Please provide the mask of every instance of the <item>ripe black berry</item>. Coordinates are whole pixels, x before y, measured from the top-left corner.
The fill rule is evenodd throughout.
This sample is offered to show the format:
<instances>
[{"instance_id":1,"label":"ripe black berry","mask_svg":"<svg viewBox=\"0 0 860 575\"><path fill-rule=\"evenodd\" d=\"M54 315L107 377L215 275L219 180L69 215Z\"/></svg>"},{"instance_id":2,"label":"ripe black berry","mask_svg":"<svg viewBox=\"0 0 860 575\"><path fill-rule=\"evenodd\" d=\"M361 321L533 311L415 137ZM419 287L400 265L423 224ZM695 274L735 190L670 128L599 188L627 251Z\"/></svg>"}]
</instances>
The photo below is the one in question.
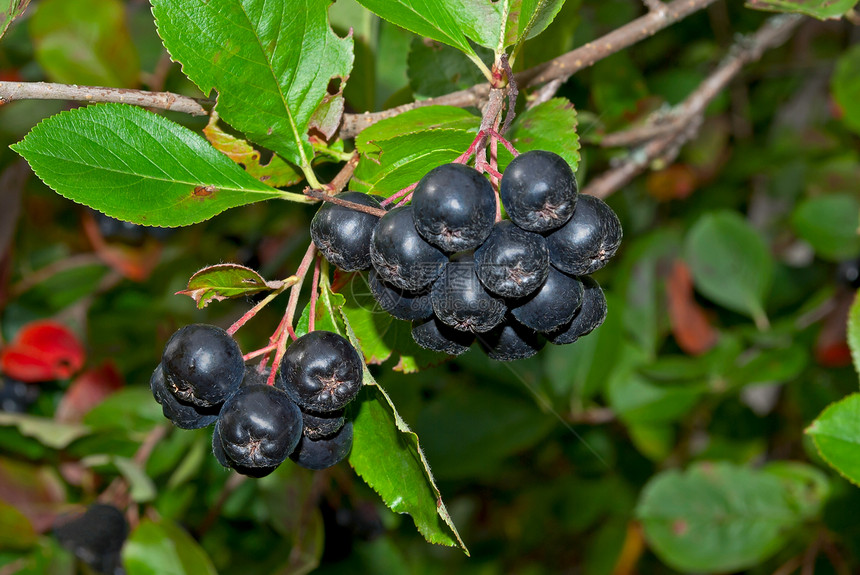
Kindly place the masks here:
<instances>
[{"instance_id":1,"label":"ripe black berry","mask_svg":"<svg viewBox=\"0 0 860 575\"><path fill-rule=\"evenodd\" d=\"M24 413L37 399L39 395L39 387L36 385L20 381L3 376L0 380L0 412L15 413Z\"/></svg>"},{"instance_id":2,"label":"ripe black berry","mask_svg":"<svg viewBox=\"0 0 860 575\"><path fill-rule=\"evenodd\" d=\"M475 272L475 263L473 254L469 253L457 258L450 262L439 279L434 282L431 294L432 305L436 316L444 323L459 330L477 333L489 331L503 320L507 308L503 299L490 293L484 288Z\"/></svg>"},{"instance_id":3,"label":"ripe black berry","mask_svg":"<svg viewBox=\"0 0 860 575\"><path fill-rule=\"evenodd\" d=\"M511 304L510 310L512 315L522 324L538 332L547 332L557 329L572 319L576 311L580 306L583 296L583 285L580 280L551 268L544 284L530 296Z\"/></svg>"},{"instance_id":4,"label":"ripe black berry","mask_svg":"<svg viewBox=\"0 0 860 575\"><path fill-rule=\"evenodd\" d=\"M451 163L436 167L425 175L419 182L413 194L412 201L414 221L418 233L429 242L447 252L455 252L477 248L488 236L492 228L496 211L495 194L488 180L473 168L460 164Z\"/></svg>"},{"instance_id":5,"label":"ripe black berry","mask_svg":"<svg viewBox=\"0 0 860 575\"><path fill-rule=\"evenodd\" d=\"M223 406L218 423L222 446L228 460L242 467L263 468L278 466L295 449L302 432L302 414L286 393L272 386L264 385L242 386Z\"/></svg>"},{"instance_id":6,"label":"ripe black berry","mask_svg":"<svg viewBox=\"0 0 860 575\"><path fill-rule=\"evenodd\" d=\"M547 151L536 150L522 153L510 163L503 174L500 187L500 197L508 215L515 224L526 230L537 232L545 232L559 227L569 220L574 211L578 199L576 179L570 167L562 157Z\"/></svg>"},{"instance_id":7,"label":"ripe black berry","mask_svg":"<svg viewBox=\"0 0 860 575\"><path fill-rule=\"evenodd\" d=\"M456 356L466 352L474 341L475 337L472 333L460 331L444 324L437 317L433 316L427 319L413 322L411 333L415 342L423 348Z\"/></svg>"},{"instance_id":8,"label":"ripe black berry","mask_svg":"<svg viewBox=\"0 0 860 575\"><path fill-rule=\"evenodd\" d=\"M581 278L584 288L584 293L581 306L570 322L557 330L547 335L547 339L554 344L561 345L575 342L578 338L590 333L602 324L607 314L607 306L605 296L599 284L590 277L586 276Z\"/></svg>"},{"instance_id":9,"label":"ripe black berry","mask_svg":"<svg viewBox=\"0 0 860 575\"><path fill-rule=\"evenodd\" d=\"M368 275L368 283L373 297L385 311L396 318L403 320L414 320L426 318L433 314L433 309L428 288L418 292L401 289L381 279L375 270L371 270Z\"/></svg>"},{"instance_id":10,"label":"ripe black berry","mask_svg":"<svg viewBox=\"0 0 860 575\"><path fill-rule=\"evenodd\" d=\"M253 385L268 385L268 378L271 372L271 368L266 366L262 372L259 371L256 366L246 365L244 376L241 385L243 387ZM278 372L275 377L275 386L283 389L283 373L279 371Z\"/></svg>"},{"instance_id":11,"label":"ripe black berry","mask_svg":"<svg viewBox=\"0 0 860 575\"><path fill-rule=\"evenodd\" d=\"M418 234L413 221L413 206L406 206L393 209L381 218L373 232L370 249L373 266L382 278L400 288L410 290L419 290L430 284L442 271L448 259L444 253L426 241Z\"/></svg>"},{"instance_id":12,"label":"ripe black berry","mask_svg":"<svg viewBox=\"0 0 860 575\"><path fill-rule=\"evenodd\" d=\"M62 546L67 549L96 572L111 575L121 572L121 561L120 552L130 530L125 517L121 511L112 505L95 503L91 505L83 514L74 517L64 516L58 518L53 530L54 535Z\"/></svg>"},{"instance_id":13,"label":"ripe black berry","mask_svg":"<svg viewBox=\"0 0 860 575\"><path fill-rule=\"evenodd\" d=\"M551 264L568 274L580 276L590 274L603 267L616 252L622 240L622 229L617 216L611 208L600 199L587 195L582 195L577 203L576 210L568 223L546 236Z\"/></svg>"},{"instance_id":14,"label":"ripe black berry","mask_svg":"<svg viewBox=\"0 0 860 575\"><path fill-rule=\"evenodd\" d=\"M341 429L345 423L344 411L340 410L329 413L319 413L303 410L303 435L313 440L331 437Z\"/></svg>"},{"instance_id":15,"label":"ripe black berry","mask_svg":"<svg viewBox=\"0 0 860 575\"><path fill-rule=\"evenodd\" d=\"M486 334L482 334L477 338L482 348L490 358L499 361L511 361L523 359L533 356L545 345L545 340L532 330L520 324L510 317L501 325Z\"/></svg>"},{"instance_id":16,"label":"ripe black berry","mask_svg":"<svg viewBox=\"0 0 860 575\"><path fill-rule=\"evenodd\" d=\"M301 467L313 470L321 470L332 466L346 458L351 450L353 439L353 423L349 421L334 435L329 438L314 440L306 436L302 437L297 447L289 457Z\"/></svg>"},{"instance_id":17,"label":"ripe black berry","mask_svg":"<svg viewBox=\"0 0 860 575\"><path fill-rule=\"evenodd\" d=\"M183 429L197 429L213 424L218 418L219 407L201 407L181 402L167 389L162 367L160 363L155 369L150 380L150 388L155 399L162 407L163 415L176 426Z\"/></svg>"},{"instance_id":18,"label":"ripe black berry","mask_svg":"<svg viewBox=\"0 0 860 575\"><path fill-rule=\"evenodd\" d=\"M203 324L192 324L182 328L172 335L163 352L162 363L168 388L180 401L203 407L215 406L225 401L238 387L244 374L244 364L241 352L237 343L225 330L215 326Z\"/></svg>"},{"instance_id":19,"label":"ripe black berry","mask_svg":"<svg viewBox=\"0 0 860 575\"><path fill-rule=\"evenodd\" d=\"M549 254L544 238L537 234L520 229L509 220L503 220L495 225L489 237L475 252L476 273L484 286L491 292L504 297L515 298L527 296L539 287L546 279L549 269Z\"/></svg>"},{"instance_id":20,"label":"ripe black berry","mask_svg":"<svg viewBox=\"0 0 860 575\"><path fill-rule=\"evenodd\" d=\"M265 467L251 467L240 465L233 461L228 457L224 449L219 420L215 425L213 433L212 446L214 457L223 467L234 469L240 474L255 478L261 478L270 474L278 467L277 465Z\"/></svg>"},{"instance_id":21,"label":"ripe black berry","mask_svg":"<svg viewBox=\"0 0 860 575\"><path fill-rule=\"evenodd\" d=\"M363 375L363 359L349 341L336 333L325 331L314 331L301 337L288 347L282 361L281 366L285 380L284 389L293 401L303 408L314 412L327 413L341 409L355 397L361 388Z\"/></svg>"},{"instance_id":22,"label":"ripe black berry","mask_svg":"<svg viewBox=\"0 0 860 575\"><path fill-rule=\"evenodd\" d=\"M329 262L346 271L357 271L371 268L370 249L370 241L373 229L380 219L376 216L331 203L325 203L317 212L311 221L311 236L317 248ZM340 199L367 206L379 208L380 204L375 198L360 192L346 192L338 195Z\"/></svg>"}]
</instances>

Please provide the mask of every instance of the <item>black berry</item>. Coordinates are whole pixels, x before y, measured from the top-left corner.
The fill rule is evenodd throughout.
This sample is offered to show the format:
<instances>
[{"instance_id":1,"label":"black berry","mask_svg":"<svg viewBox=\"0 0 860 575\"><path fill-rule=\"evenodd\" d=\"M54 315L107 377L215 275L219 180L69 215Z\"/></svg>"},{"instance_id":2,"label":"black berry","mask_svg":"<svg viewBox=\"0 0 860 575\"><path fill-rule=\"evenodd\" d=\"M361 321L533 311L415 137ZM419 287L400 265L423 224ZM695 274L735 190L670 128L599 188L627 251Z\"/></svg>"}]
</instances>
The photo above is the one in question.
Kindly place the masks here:
<instances>
[{"instance_id":1,"label":"black berry","mask_svg":"<svg viewBox=\"0 0 860 575\"><path fill-rule=\"evenodd\" d=\"M3 376L0 380L0 412L15 413L25 413L34 402L38 399L39 393L39 387L36 385L20 381Z\"/></svg>"},{"instance_id":2,"label":"black berry","mask_svg":"<svg viewBox=\"0 0 860 575\"><path fill-rule=\"evenodd\" d=\"M531 295L510 305L511 314L522 324L538 332L547 332L557 329L571 320L582 302L583 294L583 283L577 278L563 273L551 268L543 285Z\"/></svg>"},{"instance_id":3,"label":"black berry","mask_svg":"<svg viewBox=\"0 0 860 575\"><path fill-rule=\"evenodd\" d=\"M329 262L346 271L354 271L365 270L371 267L370 248L370 241L373 229L380 219L376 216L331 203L325 203L314 216L311 223L311 236L316 247ZM380 204L375 198L360 192L346 192L338 195L338 198L361 205L379 208Z\"/></svg>"},{"instance_id":4,"label":"black berry","mask_svg":"<svg viewBox=\"0 0 860 575\"><path fill-rule=\"evenodd\" d=\"M224 330L215 326L203 324L192 324L182 328L172 335L163 352L162 363L168 388L180 401L203 407L215 406L224 402L238 387L244 375L244 362L238 345L232 337Z\"/></svg>"},{"instance_id":5,"label":"black berry","mask_svg":"<svg viewBox=\"0 0 860 575\"><path fill-rule=\"evenodd\" d=\"M271 368L266 366L262 372L258 370L256 366L246 365L245 372L241 385L243 387L251 385L267 385L269 376L271 372ZM283 389L283 374L279 371L275 377L275 386Z\"/></svg>"},{"instance_id":6,"label":"black berry","mask_svg":"<svg viewBox=\"0 0 860 575\"><path fill-rule=\"evenodd\" d=\"M373 266L382 278L400 288L410 290L419 290L429 285L442 271L448 259L444 253L426 241L418 234L413 221L413 210L412 206L394 208L381 218L373 232L370 249Z\"/></svg>"},{"instance_id":7,"label":"black berry","mask_svg":"<svg viewBox=\"0 0 860 575\"><path fill-rule=\"evenodd\" d=\"M76 516L62 516L58 518L53 530L54 535L62 546L67 549L96 572L111 575L122 572L120 552L129 532L129 526L125 517L119 509L112 505L96 503L91 505L84 513Z\"/></svg>"},{"instance_id":8,"label":"black berry","mask_svg":"<svg viewBox=\"0 0 860 575\"><path fill-rule=\"evenodd\" d=\"M427 319L413 322L411 332L414 341L423 348L456 356L466 352L475 340L475 335L468 332L459 331L443 323L437 317L433 316Z\"/></svg>"},{"instance_id":9,"label":"black berry","mask_svg":"<svg viewBox=\"0 0 860 575\"><path fill-rule=\"evenodd\" d=\"M343 408L355 397L361 388L363 375L363 359L349 341L336 333L325 331L314 331L301 337L288 347L282 361L281 366L285 380L284 389L293 401L306 410L323 413L333 412Z\"/></svg>"},{"instance_id":10,"label":"black berry","mask_svg":"<svg viewBox=\"0 0 860 575\"><path fill-rule=\"evenodd\" d=\"M415 320L429 317L433 312L429 288L417 292L402 289L382 280L376 270L370 270L368 277L368 283L373 297L384 310L396 318L404 320Z\"/></svg>"},{"instance_id":11,"label":"black berry","mask_svg":"<svg viewBox=\"0 0 860 575\"><path fill-rule=\"evenodd\" d=\"M504 297L515 298L527 296L539 287L545 280L549 271L549 254L544 238L537 234L520 229L509 220L503 220L495 225L489 237L475 252L476 273L484 286L491 292Z\"/></svg>"},{"instance_id":12,"label":"black berry","mask_svg":"<svg viewBox=\"0 0 860 575\"><path fill-rule=\"evenodd\" d=\"M607 314L607 305L604 293L598 283L590 277L586 276L581 278L584 288L584 293L581 306L571 321L552 333L547 334L547 338L551 343L559 345L574 343L578 338L590 333L602 324Z\"/></svg>"},{"instance_id":13,"label":"black berry","mask_svg":"<svg viewBox=\"0 0 860 575\"><path fill-rule=\"evenodd\" d=\"M534 355L545 345L545 340L532 330L510 318L505 322L488 333L479 335L478 340L482 348L490 358L499 361L511 361L525 359Z\"/></svg>"},{"instance_id":14,"label":"black berry","mask_svg":"<svg viewBox=\"0 0 860 575\"><path fill-rule=\"evenodd\" d=\"M268 385L250 385L241 387L223 406L218 423L222 446L228 460L242 467L257 468L265 468L277 466L294 450L301 435L303 422L301 412L284 391Z\"/></svg>"},{"instance_id":15,"label":"black berry","mask_svg":"<svg viewBox=\"0 0 860 575\"><path fill-rule=\"evenodd\" d=\"M508 215L515 224L526 230L537 232L545 232L559 227L569 220L574 211L578 199L576 179L570 167L562 157L551 152L537 150L523 153L514 159L507 167L503 175L500 186L500 197Z\"/></svg>"},{"instance_id":16,"label":"black berry","mask_svg":"<svg viewBox=\"0 0 860 575\"><path fill-rule=\"evenodd\" d=\"M340 410L329 413L319 413L303 410L303 435L313 440L331 437L341 429L345 423L344 411Z\"/></svg>"},{"instance_id":17,"label":"black berry","mask_svg":"<svg viewBox=\"0 0 860 575\"><path fill-rule=\"evenodd\" d=\"M616 252L622 240L622 229L617 216L611 208L600 199L587 195L582 195L577 203L576 210L568 223L546 236L551 264L568 274L580 276L590 274L603 267Z\"/></svg>"},{"instance_id":18,"label":"black berry","mask_svg":"<svg viewBox=\"0 0 860 575\"><path fill-rule=\"evenodd\" d=\"M351 449L353 441L353 423L349 421L334 435L328 438L314 440L306 436L302 437L297 447L290 457L297 464L302 467L313 470L320 470L333 466L347 457Z\"/></svg>"},{"instance_id":19,"label":"black berry","mask_svg":"<svg viewBox=\"0 0 860 575\"><path fill-rule=\"evenodd\" d=\"M474 169L465 165L452 163L436 167L426 174L419 182L413 194L412 200L414 223L419 234L430 243L447 252L454 252L475 249L489 236L495 219L496 207L495 194L488 180Z\"/></svg>"},{"instance_id":20,"label":"black berry","mask_svg":"<svg viewBox=\"0 0 860 575\"><path fill-rule=\"evenodd\" d=\"M223 445L219 421L214 427L212 445L214 455L216 459L223 467L234 469L240 474L255 478L261 478L270 474L278 467L277 465L265 467L249 467L238 464L230 459L227 455Z\"/></svg>"},{"instance_id":21,"label":"black berry","mask_svg":"<svg viewBox=\"0 0 860 575\"><path fill-rule=\"evenodd\" d=\"M490 293L483 287L476 274L474 256L469 253L461 256L450 262L439 279L434 282L431 294L432 305L436 316L444 323L459 330L477 333L489 331L503 320L507 308L503 299Z\"/></svg>"},{"instance_id":22,"label":"black berry","mask_svg":"<svg viewBox=\"0 0 860 575\"><path fill-rule=\"evenodd\" d=\"M183 429L195 429L205 427L214 423L218 418L219 407L199 407L192 404L187 404L180 401L167 389L162 367L160 363L155 369L150 380L150 388L155 399L162 407L163 415L176 426Z\"/></svg>"}]
</instances>

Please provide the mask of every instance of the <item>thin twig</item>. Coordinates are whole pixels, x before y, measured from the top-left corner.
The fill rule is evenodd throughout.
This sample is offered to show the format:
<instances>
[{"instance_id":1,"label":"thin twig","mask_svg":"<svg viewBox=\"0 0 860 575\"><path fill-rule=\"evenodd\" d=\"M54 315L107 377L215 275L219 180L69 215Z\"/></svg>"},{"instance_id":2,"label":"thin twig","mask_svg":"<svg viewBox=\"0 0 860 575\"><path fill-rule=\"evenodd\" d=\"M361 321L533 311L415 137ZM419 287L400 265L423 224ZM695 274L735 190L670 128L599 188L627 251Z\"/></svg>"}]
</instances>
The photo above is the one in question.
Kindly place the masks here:
<instances>
[{"instance_id":1,"label":"thin twig","mask_svg":"<svg viewBox=\"0 0 860 575\"><path fill-rule=\"evenodd\" d=\"M308 331L309 333L315 331L315 319L319 288L320 272L320 256L317 255L311 283L311 290L309 306L309 320Z\"/></svg>"},{"instance_id":2,"label":"thin twig","mask_svg":"<svg viewBox=\"0 0 860 575\"><path fill-rule=\"evenodd\" d=\"M376 208L341 199L336 196L326 193L325 191L306 188L304 191L305 195L315 199L331 203L379 217L382 217L386 212L384 209Z\"/></svg>"},{"instance_id":3,"label":"thin twig","mask_svg":"<svg viewBox=\"0 0 860 575\"><path fill-rule=\"evenodd\" d=\"M274 290L256 305L247 312L226 330L229 335L233 335L248 321L252 318L269 303L289 287L295 284L299 279L295 276L291 276L282 282L281 286Z\"/></svg>"},{"instance_id":4,"label":"thin twig","mask_svg":"<svg viewBox=\"0 0 860 575\"><path fill-rule=\"evenodd\" d=\"M333 194L337 194L344 190L354 173L359 161L360 155L355 150L339 172L325 187Z\"/></svg>"},{"instance_id":5,"label":"thin twig","mask_svg":"<svg viewBox=\"0 0 860 575\"><path fill-rule=\"evenodd\" d=\"M383 206L386 206L391 203L404 197L410 195L414 191L418 184L417 182L404 188L393 194L381 202L379 203Z\"/></svg>"}]
</instances>

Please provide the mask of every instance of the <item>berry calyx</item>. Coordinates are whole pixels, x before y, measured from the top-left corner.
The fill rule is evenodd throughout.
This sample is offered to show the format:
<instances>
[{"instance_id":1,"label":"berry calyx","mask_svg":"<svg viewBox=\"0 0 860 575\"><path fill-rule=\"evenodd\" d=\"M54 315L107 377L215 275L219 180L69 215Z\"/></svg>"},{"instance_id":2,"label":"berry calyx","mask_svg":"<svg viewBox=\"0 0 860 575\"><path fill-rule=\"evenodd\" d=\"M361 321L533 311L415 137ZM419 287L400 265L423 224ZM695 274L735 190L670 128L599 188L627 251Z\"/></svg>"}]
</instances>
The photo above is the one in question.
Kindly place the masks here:
<instances>
[{"instance_id":1,"label":"berry calyx","mask_svg":"<svg viewBox=\"0 0 860 575\"><path fill-rule=\"evenodd\" d=\"M577 203L576 210L571 218L565 225L546 236L547 246L549 250L551 264L565 273L580 276L590 274L602 268L616 252L622 240L622 229L617 215L607 204L594 196L582 195Z\"/></svg>"},{"instance_id":2,"label":"berry calyx","mask_svg":"<svg viewBox=\"0 0 860 575\"><path fill-rule=\"evenodd\" d=\"M448 259L443 252L423 239L417 232L413 219L413 206L396 207L383 216L373 231L370 248L372 263L382 279L400 288L408 290L419 290L427 286L440 275Z\"/></svg>"},{"instance_id":3,"label":"berry calyx","mask_svg":"<svg viewBox=\"0 0 860 575\"><path fill-rule=\"evenodd\" d=\"M370 241L373 230L380 218L376 216L331 203L325 203L314 216L311 223L311 236L316 247L329 262L346 271L354 271L365 270L371 268ZM380 208L380 204L375 198L360 192L345 192L338 195L338 198L354 203L372 207Z\"/></svg>"},{"instance_id":4,"label":"berry calyx","mask_svg":"<svg viewBox=\"0 0 860 575\"><path fill-rule=\"evenodd\" d=\"M500 197L508 215L516 225L526 230L536 232L546 232L559 227L567 222L574 212L578 197L576 179L569 165L561 156L548 151L534 150L519 155L508 165L503 175L500 186Z\"/></svg>"},{"instance_id":5,"label":"berry calyx","mask_svg":"<svg viewBox=\"0 0 860 575\"><path fill-rule=\"evenodd\" d=\"M484 286L491 292L507 298L517 298L527 296L537 289L545 280L549 272L549 254L544 237L535 233L522 230L509 220L503 220L495 225L489 237L475 252L476 273Z\"/></svg>"},{"instance_id":6,"label":"berry calyx","mask_svg":"<svg viewBox=\"0 0 860 575\"><path fill-rule=\"evenodd\" d=\"M503 320L507 307L503 299L488 292L479 281L473 254L467 253L450 262L441 276L434 282L431 294L433 309L437 317L444 323L458 330L476 333L489 331Z\"/></svg>"}]
</instances>

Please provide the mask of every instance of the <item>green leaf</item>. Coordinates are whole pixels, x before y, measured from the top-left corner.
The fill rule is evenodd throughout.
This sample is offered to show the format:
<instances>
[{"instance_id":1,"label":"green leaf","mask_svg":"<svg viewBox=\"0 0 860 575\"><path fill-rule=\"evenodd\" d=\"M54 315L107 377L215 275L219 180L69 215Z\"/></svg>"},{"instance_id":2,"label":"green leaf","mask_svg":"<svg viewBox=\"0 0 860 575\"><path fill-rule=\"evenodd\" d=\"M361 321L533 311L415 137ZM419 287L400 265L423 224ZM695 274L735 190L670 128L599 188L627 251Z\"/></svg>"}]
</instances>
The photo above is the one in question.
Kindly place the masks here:
<instances>
[{"instance_id":1,"label":"green leaf","mask_svg":"<svg viewBox=\"0 0 860 575\"><path fill-rule=\"evenodd\" d=\"M147 385L136 385L124 388L110 395L84 416L84 423L95 431L115 433L117 431L140 433L147 433L156 425L166 423L163 415L161 406L155 402Z\"/></svg>"},{"instance_id":2,"label":"green leaf","mask_svg":"<svg viewBox=\"0 0 860 575\"><path fill-rule=\"evenodd\" d=\"M190 278L186 289L176 292L176 295L187 295L193 298L197 304L198 309L203 309L214 300L221 301L231 298L240 297L274 289L278 289L284 285L281 281L268 282L254 270L237 264L220 264L207 267L197 272Z\"/></svg>"},{"instance_id":3,"label":"green leaf","mask_svg":"<svg viewBox=\"0 0 860 575\"><path fill-rule=\"evenodd\" d=\"M151 478L149 478L141 466L131 459L120 457L113 457L112 461L125 479L130 487L129 494L134 502L143 503L154 500L157 494L156 488Z\"/></svg>"},{"instance_id":4,"label":"green leaf","mask_svg":"<svg viewBox=\"0 0 860 575\"><path fill-rule=\"evenodd\" d=\"M153 0L153 10L159 34L173 59L183 64L183 71L207 95L214 89L218 91L217 111L230 125L246 134L249 139L274 151L287 160L308 169L314 153L307 134L314 113L323 102L331 79L336 76L344 82L353 65L353 41L351 37L339 38L330 29L327 18L328 0L285 0L273 3L262 0L225 0L213 3L196 0Z\"/></svg>"},{"instance_id":5,"label":"green leaf","mask_svg":"<svg viewBox=\"0 0 860 575\"><path fill-rule=\"evenodd\" d=\"M834 194L809 199L800 204L792 215L792 224L797 235L810 243L818 255L828 260L836 262L860 256L860 201L856 196L847 194Z\"/></svg>"},{"instance_id":6,"label":"green leaf","mask_svg":"<svg viewBox=\"0 0 860 575\"><path fill-rule=\"evenodd\" d=\"M858 0L747 0L746 5L749 8L768 11L806 14L822 20L827 19L838 19L851 10Z\"/></svg>"},{"instance_id":7,"label":"green leaf","mask_svg":"<svg viewBox=\"0 0 860 575\"><path fill-rule=\"evenodd\" d=\"M166 520L157 523L145 518L131 534L122 551L123 562L128 575L218 575L210 559L202 548L184 530L174 523Z\"/></svg>"},{"instance_id":8,"label":"green leaf","mask_svg":"<svg viewBox=\"0 0 860 575\"><path fill-rule=\"evenodd\" d=\"M813 519L819 516L823 506L831 494L831 479L825 472L809 464L793 461L773 461L762 467L762 471L775 476L780 480L798 512L806 520Z\"/></svg>"},{"instance_id":9,"label":"green leaf","mask_svg":"<svg viewBox=\"0 0 860 575\"><path fill-rule=\"evenodd\" d=\"M30 0L0 0L0 37L1 39L14 20L22 14L26 9Z\"/></svg>"},{"instance_id":10,"label":"green leaf","mask_svg":"<svg viewBox=\"0 0 860 575\"><path fill-rule=\"evenodd\" d=\"M30 22L30 33L36 48L36 58L51 80L61 83L132 88L138 85L140 72L138 57L126 23L125 3L118 0L45 0L38 3L38 7Z\"/></svg>"},{"instance_id":11,"label":"green leaf","mask_svg":"<svg viewBox=\"0 0 860 575\"><path fill-rule=\"evenodd\" d=\"M354 415L354 442L349 458L349 463L363 480L378 493L388 507L398 513L408 513L413 519L418 530L428 542L454 547L459 546L468 556L468 551L451 519L422 450L417 436L399 415L387 393L375 381L369 371L365 368L362 389L352 408ZM358 342L346 316L342 313L349 338L357 348Z\"/></svg>"},{"instance_id":12,"label":"green leaf","mask_svg":"<svg viewBox=\"0 0 860 575\"><path fill-rule=\"evenodd\" d=\"M822 458L844 477L855 484L860 485L860 418L860 394L855 393L827 407L810 426L806 429L805 433L811 436Z\"/></svg>"},{"instance_id":13,"label":"green leaf","mask_svg":"<svg viewBox=\"0 0 860 575\"><path fill-rule=\"evenodd\" d=\"M408 111L391 118L379 121L361 132L355 139L356 149L365 156L372 159L378 163L386 147L386 142L402 136L442 129L472 131L476 134L480 124L480 118L465 110L451 106L425 106Z\"/></svg>"},{"instance_id":14,"label":"green leaf","mask_svg":"<svg viewBox=\"0 0 860 575\"><path fill-rule=\"evenodd\" d=\"M855 298L851 306L849 313L847 331L847 340L851 351L853 363L856 371L860 374L860 299L855 294Z\"/></svg>"},{"instance_id":15,"label":"green leaf","mask_svg":"<svg viewBox=\"0 0 860 575\"><path fill-rule=\"evenodd\" d=\"M90 433L90 429L82 425L60 423L51 419L23 414L0 412L0 426L15 426L22 435L36 439L42 444L53 449L63 449L77 439Z\"/></svg>"},{"instance_id":16,"label":"green leaf","mask_svg":"<svg viewBox=\"0 0 860 575\"><path fill-rule=\"evenodd\" d=\"M505 41L505 46L518 45L528 39L535 37L546 29L552 22L564 5L565 0L510 0L511 6L509 16L506 20ZM518 53L519 45L514 50L514 54Z\"/></svg>"},{"instance_id":17,"label":"green leaf","mask_svg":"<svg viewBox=\"0 0 860 575\"><path fill-rule=\"evenodd\" d=\"M464 54L451 47L433 42L429 42L422 38L415 37L412 41L408 59L408 73L410 86L416 99L420 99L441 96L455 91L469 88L484 81L484 76Z\"/></svg>"},{"instance_id":18,"label":"green leaf","mask_svg":"<svg viewBox=\"0 0 860 575\"><path fill-rule=\"evenodd\" d=\"M743 570L759 563L776 553L789 539L791 530L801 523L803 517L791 506L791 501L781 481L774 475L722 462L696 464L684 472L672 470L659 473L644 487L636 512L643 525L647 539L658 557L672 568L685 572L719 573Z\"/></svg>"},{"instance_id":19,"label":"green leaf","mask_svg":"<svg viewBox=\"0 0 860 575\"><path fill-rule=\"evenodd\" d=\"M201 222L229 208L272 198L291 199L308 202L303 196L278 191L258 181L214 148L200 136L173 122L134 106L119 104L104 104L68 111L51 117L38 124L24 139L11 147L28 161L35 172L47 185L68 199L85 204L118 219L151 226L181 226Z\"/></svg>"},{"instance_id":20,"label":"green leaf","mask_svg":"<svg viewBox=\"0 0 860 575\"><path fill-rule=\"evenodd\" d=\"M752 316L758 324L765 323L764 300L770 288L774 270L773 258L764 240L751 226L736 213L727 211L715 211L701 217L689 232L685 241L684 252L685 258L691 270L696 288L709 299L731 310Z\"/></svg>"},{"instance_id":21,"label":"green leaf","mask_svg":"<svg viewBox=\"0 0 860 575\"><path fill-rule=\"evenodd\" d=\"M855 45L847 50L838 58L835 71L832 77L831 84L833 96L844 115L842 119L847 127L856 133L860 135L860 45ZM857 0L845 0L846 3L854 4Z\"/></svg>"},{"instance_id":22,"label":"green leaf","mask_svg":"<svg viewBox=\"0 0 860 575\"><path fill-rule=\"evenodd\" d=\"M38 538L32 524L29 519L14 506L1 500L0 502L0 538L3 542L3 548L19 550L32 548L37 542Z\"/></svg>"},{"instance_id":23,"label":"green leaf","mask_svg":"<svg viewBox=\"0 0 860 575\"><path fill-rule=\"evenodd\" d=\"M575 173L580 161L580 145L577 130L577 113L572 103L564 98L554 98L525 112L518 117L507 136L520 153L532 150L544 150L553 152L563 157ZM500 153L500 169L503 170L507 163L503 161Z\"/></svg>"}]
</instances>

